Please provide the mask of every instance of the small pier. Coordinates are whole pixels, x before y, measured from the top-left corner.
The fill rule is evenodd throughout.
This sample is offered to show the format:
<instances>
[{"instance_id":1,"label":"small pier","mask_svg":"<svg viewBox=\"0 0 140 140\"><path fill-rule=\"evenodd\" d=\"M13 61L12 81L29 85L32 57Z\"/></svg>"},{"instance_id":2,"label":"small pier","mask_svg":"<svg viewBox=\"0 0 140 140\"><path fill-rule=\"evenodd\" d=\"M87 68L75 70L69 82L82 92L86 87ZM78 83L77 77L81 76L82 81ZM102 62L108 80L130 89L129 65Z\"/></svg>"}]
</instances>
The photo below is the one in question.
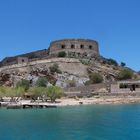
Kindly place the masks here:
<instances>
[{"instance_id":1,"label":"small pier","mask_svg":"<svg viewBox=\"0 0 140 140\"><path fill-rule=\"evenodd\" d=\"M30 108L56 108L58 106L54 105L50 105L38 104L25 104L21 105L24 106L21 108L25 109Z\"/></svg>"},{"instance_id":2,"label":"small pier","mask_svg":"<svg viewBox=\"0 0 140 140\"><path fill-rule=\"evenodd\" d=\"M43 103L42 104L40 103L27 103L23 104L19 103L12 103L0 102L0 107L4 107L8 109L26 109L39 108L37 109L41 108L39 109L44 108L57 108L57 105L53 104L51 104L45 103L47 104Z\"/></svg>"}]
</instances>

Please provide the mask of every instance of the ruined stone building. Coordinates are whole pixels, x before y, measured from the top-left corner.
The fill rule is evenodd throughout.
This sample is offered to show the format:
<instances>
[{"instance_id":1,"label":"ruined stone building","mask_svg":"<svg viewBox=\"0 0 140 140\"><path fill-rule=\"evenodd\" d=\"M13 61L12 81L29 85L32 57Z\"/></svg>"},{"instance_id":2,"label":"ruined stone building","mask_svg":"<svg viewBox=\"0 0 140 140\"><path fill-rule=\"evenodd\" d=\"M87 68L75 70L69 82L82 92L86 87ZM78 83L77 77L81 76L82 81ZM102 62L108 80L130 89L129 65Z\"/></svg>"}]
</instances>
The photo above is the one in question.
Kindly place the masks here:
<instances>
[{"instance_id":1,"label":"ruined stone building","mask_svg":"<svg viewBox=\"0 0 140 140\"><path fill-rule=\"evenodd\" d=\"M129 81L120 81L116 83L112 84L111 85L111 93L139 93L140 91L140 80L134 80L136 81L132 80L127 80Z\"/></svg>"},{"instance_id":2,"label":"ruined stone building","mask_svg":"<svg viewBox=\"0 0 140 140\"><path fill-rule=\"evenodd\" d=\"M77 56L78 57L84 57L82 56L90 57L99 56L99 50L98 43L96 41L87 39L62 39L64 40L59 40L51 42L49 47L48 48L48 49L41 50L29 53L19 55L11 57L7 57L3 59L0 63L1 68L3 66L4 66L16 64L28 63L29 62L43 59L47 59L51 57L57 57L59 52L65 51L67 57Z\"/></svg>"}]
</instances>

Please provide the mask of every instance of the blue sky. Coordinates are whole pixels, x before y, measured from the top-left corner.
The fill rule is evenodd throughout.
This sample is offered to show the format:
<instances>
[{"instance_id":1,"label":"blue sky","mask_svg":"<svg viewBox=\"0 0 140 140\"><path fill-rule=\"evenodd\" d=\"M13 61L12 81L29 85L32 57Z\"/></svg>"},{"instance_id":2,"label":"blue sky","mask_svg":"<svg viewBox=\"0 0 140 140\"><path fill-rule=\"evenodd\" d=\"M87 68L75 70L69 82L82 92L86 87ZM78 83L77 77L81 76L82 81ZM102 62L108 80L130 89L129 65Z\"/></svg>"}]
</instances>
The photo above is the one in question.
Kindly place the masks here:
<instances>
[{"instance_id":1,"label":"blue sky","mask_svg":"<svg viewBox=\"0 0 140 140\"><path fill-rule=\"evenodd\" d=\"M140 2L139 0L0 0L0 60L7 56L13 56L19 54L41 49L48 48L50 42L57 39L70 38L85 38L94 39L98 41L100 46L100 52L103 56L116 59L119 63L120 61L126 62L127 66L131 67L136 70L140 70L140 63L139 61L140 51Z\"/></svg>"}]
</instances>

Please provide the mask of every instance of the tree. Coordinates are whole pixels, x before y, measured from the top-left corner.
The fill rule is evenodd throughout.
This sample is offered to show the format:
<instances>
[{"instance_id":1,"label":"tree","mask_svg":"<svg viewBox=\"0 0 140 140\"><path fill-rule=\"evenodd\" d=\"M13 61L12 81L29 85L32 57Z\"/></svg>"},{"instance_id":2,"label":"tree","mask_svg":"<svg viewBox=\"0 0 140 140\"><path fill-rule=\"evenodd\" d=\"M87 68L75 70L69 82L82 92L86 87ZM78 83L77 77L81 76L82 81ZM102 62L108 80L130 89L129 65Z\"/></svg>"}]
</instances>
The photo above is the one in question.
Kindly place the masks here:
<instances>
[{"instance_id":1,"label":"tree","mask_svg":"<svg viewBox=\"0 0 140 140\"><path fill-rule=\"evenodd\" d=\"M4 87L0 87L0 97L4 97L5 96L14 98L12 97L20 97L24 95L25 89L21 87L16 88L8 87L4 86L6 87L2 86Z\"/></svg>"},{"instance_id":2,"label":"tree","mask_svg":"<svg viewBox=\"0 0 140 140\"><path fill-rule=\"evenodd\" d=\"M61 71L59 69L58 63L57 65L56 63L54 64L53 65L49 67L49 69L52 75L53 74L56 72L57 73L61 73Z\"/></svg>"},{"instance_id":3,"label":"tree","mask_svg":"<svg viewBox=\"0 0 140 140\"><path fill-rule=\"evenodd\" d=\"M39 78L36 82L36 86L41 87L46 87L48 82L47 78L45 77L39 77Z\"/></svg>"},{"instance_id":4,"label":"tree","mask_svg":"<svg viewBox=\"0 0 140 140\"><path fill-rule=\"evenodd\" d=\"M19 87L15 89L16 91L16 97L22 97L23 96L25 92L25 88L21 87Z\"/></svg>"},{"instance_id":5,"label":"tree","mask_svg":"<svg viewBox=\"0 0 140 140\"><path fill-rule=\"evenodd\" d=\"M5 88L6 87L0 86L0 98L2 102L4 96L6 96L6 92Z\"/></svg>"},{"instance_id":6,"label":"tree","mask_svg":"<svg viewBox=\"0 0 140 140\"><path fill-rule=\"evenodd\" d=\"M102 83L103 79L103 77L98 73L91 73L89 76L90 80L92 84L101 83Z\"/></svg>"},{"instance_id":7,"label":"tree","mask_svg":"<svg viewBox=\"0 0 140 140\"><path fill-rule=\"evenodd\" d=\"M9 101L15 101L14 98L15 96L16 98L16 89L14 88L9 87L5 87L6 96L9 97L11 97L11 100Z\"/></svg>"},{"instance_id":8,"label":"tree","mask_svg":"<svg viewBox=\"0 0 140 140\"><path fill-rule=\"evenodd\" d=\"M17 88L21 87L25 89L26 92L29 88L30 86L30 81L23 79L21 81L17 82L16 86Z\"/></svg>"},{"instance_id":9,"label":"tree","mask_svg":"<svg viewBox=\"0 0 140 140\"><path fill-rule=\"evenodd\" d=\"M111 59L107 59L107 63L110 65L118 66L118 62L116 60L109 58Z\"/></svg>"},{"instance_id":10,"label":"tree","mask_svg":"<svg viewBox=\"0 0 140 140\"><path fill-rule=\"evenodd\" d=\"M126 63L122 62L121 61L121 66L124 67L126 66Z\"/></svg>"},{"instance_id":11,"label":"tree","mask_svg":"<svg viewBox=\"0 0 140 140\"><path fill-rule=\"evenodd\" d=\"M61 97L63 95L63 91L62 88L61 88L57 86L49 86L47 89L47 96L50 98L51 102L55 102L56 99Z\"/></svg>"},{"instance_id":12,"label":"tree","mask_svg":"<svg viewBox=\"0 0 140 140\"><path fill-rule=\"evenodd\" d=\"M133 75L133 71L131 69L125 68L126 69L122 69L119 73L117 77L119 80L123 80L132 79Z\"/></svg>"},{"instance_id":13,"label":"tree","mask_svg":"<svg viewBox=\"0 0 140 140\"><path fill-rule=\"evenodd\" d=\"M43 95L47 95L47 88L43 87L33 87L29 88L28 92L31 94L34 99L37 99L38 97L42 97Z\"/></svg>"},{"instance_id":14,"label":"tree","mask_svg":"<svg viewBox=\"0 0 140 140\"><path fill-rule=\"evenodd\" d=\"M58 57L66 57L66 52L64 51L62 51L58 53Z\"/></svg>"}]
</instances>

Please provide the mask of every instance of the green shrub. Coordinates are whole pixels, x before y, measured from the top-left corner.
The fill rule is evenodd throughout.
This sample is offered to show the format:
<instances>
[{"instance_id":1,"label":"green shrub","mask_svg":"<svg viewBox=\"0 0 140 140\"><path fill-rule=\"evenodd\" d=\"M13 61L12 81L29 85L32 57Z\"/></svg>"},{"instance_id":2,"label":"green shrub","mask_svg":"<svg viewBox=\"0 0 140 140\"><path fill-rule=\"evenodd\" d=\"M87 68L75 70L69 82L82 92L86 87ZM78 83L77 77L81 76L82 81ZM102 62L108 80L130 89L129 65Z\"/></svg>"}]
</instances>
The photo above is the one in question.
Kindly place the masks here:
<instances>
[{"instance_id":1,"label":"green shrub","mask_svg":"<svg viewBox=\"0 0 140 140\"><path fill-rule=\"evenodd\" d=\"M5 91L5 96L10 97L16 97L16 89L14 88L8 87L4 87Z\"/></svg>"},{"instance_id":2,"label":"green shrub","mask_svg":"<svg viewBox=\"0 0 140 140\"><path fill-rule=\"evenodd\" d=\"M57 73L61 73L60 69L59 68L58 64L54 63L56 64L53 64L53 65L49 67L50 73L53 74L56 72Z\"/></svg>"},{"instance_id":3,"label":"green shrub","mask_svg":"<svg viewBox=\"0 0 140 140\"><path fill-rule=\"evenodd\" d=\"M22 97L23 96L25 92L25 88L21 87L19 87L15 89L16 98L17 97Z\"/></svg>"},{"instance_id":4,"label":"green shrub","mask_svg":"<svg viewBox=\"0 0 140 140\"><path fill-rule=\"evenodd\" d=\"M73 78L73 80L69 80L67 81L68 87L76 87L76 82Z\"/></svg>"},{"instance_id":5,"label":"green shrub","mask_svg":"<svg viewBox=\"0 0 140 140\"><path fill-rule=\"evenodd\" d=\"M37 99L37 97L40 97L47 94L47 88L43 87L30 87L28 91L32 96L34 99Z\"/></svg>"},{"instance_id":6,"label":"green shrub","mask_svg":"<svg viewBox=\"0 0 140 140\"><path fill-rule=\"evenodd\" d=\"M8 87L4 86L1 86L0 89L0 97L5 97L3 96L12 97L20 97L24 95L25 91L25 89L21 87L17 88Z\"/></svg>"},{"instance_id":7,"label":"green shrub","mask_svg":"<svg viewBox=\"0 0 140 140\"><path fill-rule=\"evenodd\" d=\"M133 71L127 68L126 68L122 70L121 70L118 75L117 78L117 79L122 80L132 79L133 75Z\"/></svg>"},{"instance_id":8,"label":"green shrub","mask_svg":"<svg viewBox=\"0 0 140 140\"><path fill-rule=\"evenodd\" d=\"M93 84L92 83L92 81L90 80L86 81L84 84L85 86Z\"/></svg>"},{"instance_id":9,"label":"green shrub","mask_svg":"<svg viewBox=\"0 0 140 140\"><path fill-rule=\"evenodd\" d=\"M98 73L92 73L89 75L90 81L92 84L101 83L103 82L103 77Z\"/></svg>"},{"instance_id":10,"label":"green shrub","mask_svg":"<svg viewBox=\"0 0 140 140\"><path fill-rule=\"evenodd\" d=\"M57 86L51 86L47 88L47 96L50 98L51 102L55 102L56 99L62 97L63 93L63 92L62 88L61 88Z\"/></svg>"},{"instance_id":11,"label":"green shrub","mask_svg":"<svg viewBox=\"0 0 140 140\"><path fill-rule=\"evenodd\" d=\"M109 58L111 59L107 59L107 63L110 65L118 66L118 62L116 60Z\"/></svg>"},{"instance_id":12,"label":"green shrub","mask_svg":"<svg viewBox=\"0 0 140 140\"><path fill-rule=\"evenodd\" d=\"M88 60L80 59L80 62L85 65L89 65L90 64L90 60Z\"/></svg>"},{"instance_id":13,"label":"green shrub","mask_svg":"<svg viewBox=\"0 0 140 140\"><path fill-rule=\"evenodd\" d=\"M15 97L16 96L16 92L14 88L6 87L5 88L6 92L6 96L9 97Z\"/></svg>"},{"instance_id":14,"label":"green shrub","mask_svg":"<svg viewBox=\"0 0 140 140\"><path fill-rule=\"evenodd\" d=\"M62 51L58 53L58 57L66 57L66 52L64 51Z\"/></svg>"},{"instance_id":15,"label":"green shrub","mask_svg":"<svg viewBox=\"0 0 140 140\"><path fill-rule=\"evenodd\" d=\"M121 66L124 67L126 66L126 63L122 62L121 61Z\"/></svg>"},{"instance_id":16,"label":"green shrub","mask_svg":"<svg viewBox=\"0 0 140 140\"><path fill-rule=\"evenodd\" d=\"M26 92L29 88L30 86L30 81L23 79L21 81L17 82L16 86L17 88L21 87L25 89Z\"/></svg>"},{"instance_id":17,"label":"green shrub","mask_svg":"<svg viewBox=\"0 0 140 140\"><path fill-rule=\"evenodd\" d=\"M6 96L6 90L4 86L0 86L0 97L2 97Z\"/></svg>"},{"instance_id":18,"label":"green shrub","mask_svg":"<svg viewBox=\"0 0 140 140\"><path fill-rule=\"evenodd\" d=\"M36 86L41 87L46 87L48 82L47 78L45 77L39 77L39 78L36 82Z\"/></svg>"}]
</instances>

